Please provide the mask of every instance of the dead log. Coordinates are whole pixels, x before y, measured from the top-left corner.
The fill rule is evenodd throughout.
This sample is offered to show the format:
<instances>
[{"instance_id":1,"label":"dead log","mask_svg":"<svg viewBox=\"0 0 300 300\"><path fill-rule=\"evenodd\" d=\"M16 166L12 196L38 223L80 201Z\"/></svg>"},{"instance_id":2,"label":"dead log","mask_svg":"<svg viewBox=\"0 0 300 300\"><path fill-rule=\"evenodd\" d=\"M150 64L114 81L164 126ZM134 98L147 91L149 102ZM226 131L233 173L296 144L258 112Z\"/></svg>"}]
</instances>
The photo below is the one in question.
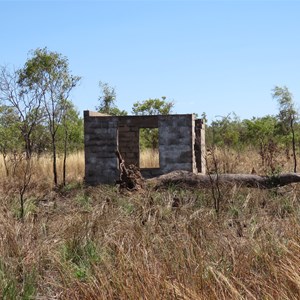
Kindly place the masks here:
<instances>
[{"instance_id":1,"label":"dead log","mask_svg":"<svg viewBox=\"0 0 300 300\"><path fill-rule=\"evenodd\" d=\"M130 191L134 191L142 189L144 185L144 179L141 174L139 168L132 164L131 164L127 167L126 168L125 162L121 155L119 151L117 149L116 154L117 155L119 162L119 168L120 174L119 178L116 182L116 184L118 184L120 188L120 190L125 189Z\"/></svg>"},{"instance_id":2,"label":"dead log","mask_svg":"<svg viewBox=\"0 0 300 300\"><path fill-rule=\"evenodd\" d=\"M234 185L236 184L242 186L255 188L268 189L286 185L294 183L300 182L300 174L293 173L289 173L271 176L261 176L253 174L211 174L213 175L196 174L186 171L174 171L155 178L149 179L147 181L156 188L160 188L172 185L183 187L210 187L215 184L226 185Z\"/></svg>"}]
</instances>

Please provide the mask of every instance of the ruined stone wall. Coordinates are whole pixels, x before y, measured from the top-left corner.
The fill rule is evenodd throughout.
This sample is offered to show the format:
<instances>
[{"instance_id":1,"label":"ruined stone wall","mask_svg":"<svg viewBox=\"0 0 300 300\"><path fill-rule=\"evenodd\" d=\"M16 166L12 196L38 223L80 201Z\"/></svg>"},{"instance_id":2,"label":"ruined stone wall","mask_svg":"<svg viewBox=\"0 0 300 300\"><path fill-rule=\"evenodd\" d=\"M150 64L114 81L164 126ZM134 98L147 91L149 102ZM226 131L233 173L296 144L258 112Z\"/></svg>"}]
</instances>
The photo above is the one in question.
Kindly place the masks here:
<instances>
[{"instance_id":1,"label":"ruined stone wall","mask_svg":"<svg viewBox=\"0 0 300 300\"><path fill-rule=\"evenodd\" d=\"M205 132L205 125L202 119L199 119L195 120L195 141L194 150L196 166L196 170L195 173L206 173L206 153Z\"/></svg>"},{"instance_id":2,"label":"ruined stone wall","mask_svg":"<svg viewBox=\"0 0 300 300\"><path fill-rule=\"evenodd\" d=\"M194 115L169 115L167 116L161 116L159 119L159 136L160 168L162 174L175 170L185 170L193 172L194 171L193 166L194 162L193 155L193 142L194 120Z\"/></svg>"},{"instance_id":3,"label":"ruined stone wall","mask_svg":"<svg viewBox=\"0 0 300 300\"><path fill-rule=\"evenodd\" d=\"M118 146L118 118L109 116L105 116L87 111L84 111L84 133L85 155L85 180L88 184L95 185L101 183L112 183L113 179L118 178L118 161L115 152Z\"/></svg>"},{"instance_id":4,"label":"ruined stone wall","mask_svg":"<svg viewBox=\"0 0 300 300\"><path fill-rule=\"evenodd\" d=\"M158 128L158 116L119 116L118 119L118 128L119 136L118 134L119 142L119 150L121 154L127 165L132 164L139 166L140 159L139 155L140 151L139 146L139 128Z\"/></svg>"},{"instance_id":5,"label":"ruined stone wall","mask_svg":"<svg viewBox=\"0 0 300 300\"><path fill-rule=\"evenodd\" d=\"M85 180L88 184L113 183L118 177L119 172L118 167L118 162L115 152L118 148L127 165L132 164L139 166L139 132L140 128L158 128L159 134L159 168L153 168L141 169L142 175L147 178L167 173L174 170L185 170L193 172L205 172L204 168L205 164L201 158L201 149L205 148L204 133L204 125L196 119L193 114L181 115L149 116L123 116L115 117L87 111L84 111L84 118L85 148Z\"/></svg>"}]
</instances>

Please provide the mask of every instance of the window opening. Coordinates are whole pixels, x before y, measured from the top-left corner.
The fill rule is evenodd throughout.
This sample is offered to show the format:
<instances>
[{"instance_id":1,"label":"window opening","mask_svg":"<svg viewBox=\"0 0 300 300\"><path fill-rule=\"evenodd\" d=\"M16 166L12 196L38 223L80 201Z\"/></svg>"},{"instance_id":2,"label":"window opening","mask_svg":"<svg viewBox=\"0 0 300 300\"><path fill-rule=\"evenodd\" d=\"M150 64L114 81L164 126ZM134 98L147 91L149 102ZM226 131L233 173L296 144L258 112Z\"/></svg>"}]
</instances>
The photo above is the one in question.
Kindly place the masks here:
<instances>
[{"instance_id":1,"label":"window opening","mask_svg":"<svg viewBox=\"0 0 300 300\"><path fill-rule=\"evenodd\" d=\"M160 167L159 162L159 133L158 128L140 128L139 131L139 152L140 150L139 157L140 161L139 162L140 168L158 168Z\"/></svg>"}]
</instances>

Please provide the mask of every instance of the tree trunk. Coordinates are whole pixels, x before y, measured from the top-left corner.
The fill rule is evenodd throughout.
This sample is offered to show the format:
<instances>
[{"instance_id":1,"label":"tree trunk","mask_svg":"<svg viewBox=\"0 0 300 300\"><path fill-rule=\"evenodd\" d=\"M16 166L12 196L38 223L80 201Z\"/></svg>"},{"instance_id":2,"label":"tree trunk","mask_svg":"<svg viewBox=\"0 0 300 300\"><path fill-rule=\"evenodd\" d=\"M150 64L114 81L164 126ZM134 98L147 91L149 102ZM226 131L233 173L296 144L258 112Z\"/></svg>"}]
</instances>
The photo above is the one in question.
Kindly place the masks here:
<instances>
[{"instance_id":1,"label":"tree trunk","mask_svg":"<svg viewBox=\"0 0 300 300\"><path fill-rule=\"evenodd\" d=\"M66 168L67 152L67 131L64 133L66 133L64 143L64 150L63 165L63 186L67 185L66 184Z\"/></svg>"},{"instance_id":2,"label":"tree trunk","mask_svg":"<svg viewBox=\"0 0 300 300\"><path fill-rule=\"evenodd\" d=\"M56 151L56 149L55 137L52 133L52 147L53 163L53 174L54 184L56 188L58 186L57 169Z\"/></svg>"},{"instance_id":3,"label":"tree trunk","mask_svg":"<svg viewBox=\"0 0 300 300\"><path fill-rule=\"evenodd\" d=\"M2 153L4 165L6 173L6 176L9 177L9 170L6 159L7 155L6 153Z\"/></svg>"},{"instance_id":4,"label":"tree trunk","mask_svg":"<svg viewBox=\"0 0 300 300\"><path fill-rule=\"evenodd\" d=\"M196 174L186 171L173 171L173 172L163 175L156 178L148 179L147 182L154 184L155 187L158 188L166 187L170 185L174 185L182 187L193 187L197 188L202 187L210 187L214 184L225 185L232 185L236 184L247 187L267 189L287 185L293 183L300 182L300 174L290 173L283 174L276 176L260 176L252 174L220 174L216 175L214 174L210 175Z\"/></svg>"},{"instance_id":5,"label":"tree trunk","mask_svg":"<svg viewBox=\"0 0 300 300\"><path fill-rule=\"evenodd\" d=\"M295 134L294 130L294 126L293 119L291 120L291 124L292 140L292 148L293 152L294 166L294 173L297 173L297 164L296 149Z\"/></svg>"},{"instance_id":6,"label":"tree trunk","mask_svg":"<svg viewBox=\"0 0 300 300\"><path fill-rule=\"evenodd\" d=\"M31 143L30 138L28 134L25 134L24 138L25 140L25 147L26 159L30 159L32 154Z\"/></svg>"},{"instance_id":7,"label":"tree trunk","mask_svg":"<svg viewBox=\"0 0 300 300\"><path fill-rule=\"evenodd\" d=\"M24 221L24 193L21 192L20 195L20 216L19 216L22 222Z\"/></svg>"}]
</instances>

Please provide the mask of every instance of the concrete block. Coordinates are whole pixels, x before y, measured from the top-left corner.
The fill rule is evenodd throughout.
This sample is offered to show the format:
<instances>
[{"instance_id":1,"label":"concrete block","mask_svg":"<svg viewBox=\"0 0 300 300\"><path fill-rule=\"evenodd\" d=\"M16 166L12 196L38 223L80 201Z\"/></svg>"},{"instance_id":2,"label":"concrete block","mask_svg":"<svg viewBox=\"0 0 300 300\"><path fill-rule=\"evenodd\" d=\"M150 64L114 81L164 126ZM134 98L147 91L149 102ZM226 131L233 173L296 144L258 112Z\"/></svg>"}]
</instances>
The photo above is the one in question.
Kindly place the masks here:
<instances>
[{"instance_id":1,"label":"concrete block","mask_svg":"<svg viewBox=\"0 0 300 300\"><path fill-rule=\"evenodd\" d=\"M204 156L205 144L204 125L200 120L195 120L194 115L143 116L124 116L116 117L85 111L84 114L85 151L86 171L86 182L90 184L107 183L113 183L118 176L118 163L115 151L118 147L121 154L128 164L133 163L139 165L139 134L140 128L158 128L159 132L160 167L143 172L149 176L156 176L174 170L182 169L197 172L201 163L200 169L204 170ZM196 153L201 155L201 159L196 159Z\"/></svg>"}]
</instances>

